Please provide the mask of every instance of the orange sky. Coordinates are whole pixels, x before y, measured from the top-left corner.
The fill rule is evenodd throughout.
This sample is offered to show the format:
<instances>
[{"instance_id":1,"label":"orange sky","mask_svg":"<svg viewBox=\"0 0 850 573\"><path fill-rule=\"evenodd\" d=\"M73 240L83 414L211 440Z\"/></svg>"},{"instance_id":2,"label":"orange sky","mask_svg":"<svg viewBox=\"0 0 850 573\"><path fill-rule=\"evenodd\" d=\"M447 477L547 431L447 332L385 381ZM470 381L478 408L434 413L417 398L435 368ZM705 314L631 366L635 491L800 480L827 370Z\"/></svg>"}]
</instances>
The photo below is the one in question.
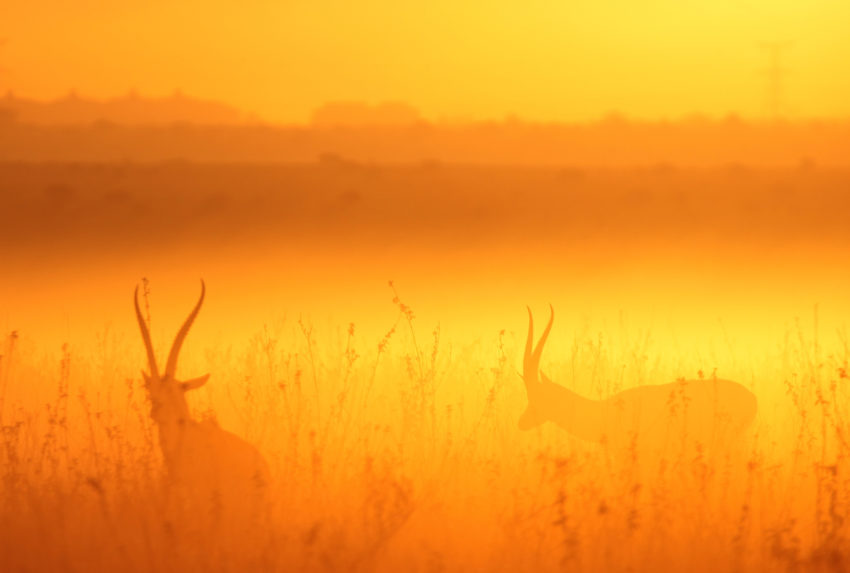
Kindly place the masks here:
<instances>
[{"instance_id":1,"label":"orange sky","mask_svg":"<svg viewBox=\"0 0 850 573\"><path fill-rule=\"evenodd\" d=\"M850 33L850 5L839 0L647 0L640 2L624 0L432 0L425 2L326 0L179 0L114 1L108 0L4 2L0 24L0 90L40 98L59 97L73 88L82 95L111 98L132 89L149 96L167 95L178 89L190 95L227 101L272 121L304 121L318 104L333 100L404 100L418 107L428 119L468 119L501 118L510 113L536 120L585 120L616 110L636 118L680 117L693 112L766 116L769 111L764 42L794 41L783 60L787 70L783 115L794 117L850 116Z\"/></svg>"}]
</instances>

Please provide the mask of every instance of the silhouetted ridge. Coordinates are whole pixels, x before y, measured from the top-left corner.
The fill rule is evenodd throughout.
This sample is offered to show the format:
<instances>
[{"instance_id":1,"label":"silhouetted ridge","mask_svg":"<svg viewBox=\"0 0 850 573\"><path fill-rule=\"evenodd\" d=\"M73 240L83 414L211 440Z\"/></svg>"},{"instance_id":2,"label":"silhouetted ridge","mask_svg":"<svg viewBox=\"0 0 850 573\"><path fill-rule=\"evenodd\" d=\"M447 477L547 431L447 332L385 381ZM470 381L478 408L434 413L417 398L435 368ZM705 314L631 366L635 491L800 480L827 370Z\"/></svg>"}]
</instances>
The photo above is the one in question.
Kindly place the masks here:
<instances>
[{"instance_id":1,"label":"silhouetted ridge","mask_svg":"<svg viewBox=\"0 0 850 573\"><path fill-rule=\"evenodd\" d=\"M50 102L17 97L10 93L0 100L0 123L14 119L17 123L45 126L89 125L101 122L127 125L188 123L203 125L235 125L245 123L251 119L237 109L222 103L191 98L176 92L171 96L163 98L147 98L133 92L118 98L103 100L83 98L72 91L64 97Z\"/></svg>"},{"instance_id":2,"label":"silhouetted ridge","mask_svg":"<svg viewBox=\"0 0 850 573\"><path fill-rule=\"evenodd\" d=\"M413 126L425 123L417 110L408 104L401 102L385 102L374 106L360 102L332 102L319 107L312 113L311 124L316 127L396 127Z\"/></svg>"}]
</instances>

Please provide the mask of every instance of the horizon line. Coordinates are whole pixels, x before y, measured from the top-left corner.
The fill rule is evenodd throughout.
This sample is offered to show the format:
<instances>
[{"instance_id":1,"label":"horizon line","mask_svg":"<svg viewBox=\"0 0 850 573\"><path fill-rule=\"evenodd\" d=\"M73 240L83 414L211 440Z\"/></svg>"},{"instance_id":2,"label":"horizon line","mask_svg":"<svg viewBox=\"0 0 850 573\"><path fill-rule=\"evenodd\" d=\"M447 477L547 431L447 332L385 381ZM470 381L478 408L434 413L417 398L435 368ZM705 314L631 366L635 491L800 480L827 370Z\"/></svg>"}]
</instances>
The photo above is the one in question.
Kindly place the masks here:
<instances>
[{"instance_id":1,"label":"horizon line","mask_svg":"<svg viewBox=\"0 0 850 573\"><path fill-rule=\"evenodd\" d=\"M415 105L404 100L388 99L373 101L362 99L344 98L325 101L314 105L308 116L300 119L271 119L259 113L245 109L227 101L187 93L178 88L166 95L149 95L132 88L122 94L100 97L80 93L76 88L71 88L63 95L48 97L21 95L10 87L0 98L0 110L4 102L13 101L44 105L58 104L76 101L94 104L105 104L130 101L149 102L162 102L173 100L219 106L239 116L239 121L233 121L231 125L263 125L275 127L342 127L363 128L376 127L455 126L493 124L541 125L560 126L595 125L607 123L650 124L722 123L737 122L753 124L777 124L842 123L850 121L850 115L812 115L782 114L774 116L767 114L748 114L732 110L721 113L694 111L684 113L653 116L633 114L617 109L602 111L593 117L569 119L562 118L546 119L527 116L515 111L507 111L498 116L474 116L462 114L425 114ZM409 121L396 123L369 122L333 125L315 121L316 114L325 108L341 105L361 106L368 110L378 110L385 106L401 106L416 114L416 118ZM135 125L154 124L158 122L140 122Z\"/></svg>"}]
</instances>

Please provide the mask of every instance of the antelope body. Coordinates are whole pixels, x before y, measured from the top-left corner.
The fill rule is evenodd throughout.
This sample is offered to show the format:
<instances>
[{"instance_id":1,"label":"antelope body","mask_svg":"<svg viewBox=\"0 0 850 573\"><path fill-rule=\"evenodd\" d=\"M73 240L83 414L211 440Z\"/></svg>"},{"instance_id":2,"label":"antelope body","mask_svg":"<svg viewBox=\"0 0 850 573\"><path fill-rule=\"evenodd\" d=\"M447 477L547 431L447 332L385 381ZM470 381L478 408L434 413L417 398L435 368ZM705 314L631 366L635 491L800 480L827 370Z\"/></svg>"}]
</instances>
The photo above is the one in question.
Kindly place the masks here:
<instances>
[{"instance_id":1,"label":"antelope body","mask_svg":"<svg viewBox=\"0 0 850 573\"><path fill-rule=\"evenodd\" d=\"M721 447L736 439L755 419L757 404L754 394L737 382L722 379L682 380L667 384L641 386L623 391L603 400L589 399L551 381L539 368L540 357L554 320L554 311L550 308L550 319L537 345L533 348L533 317L529 308L529 327L523 363L523 376L528 398L528 406L519 421L520 430L528 430L549 421L577 437L587 441L617 446L631 446L643 451L679 448L684 444Z\"/></svg>"},{"instance_id":2,"label":"antelope body","mask_svg":"<svg viewBox=\"0 0 850 573\"><path fill-rule=\"evenodd\" d=\"M207 382L210 374L184 381L176 379L177 361L182 344L204 301L205 287L202 280L200 298L178 332L169 353L164 372L159 372L148 327L139 307L137 286L134 298L135 311L147 354L149 373L141 372L151 401L151 416L157 428L166 471L166 484L178 507L203 514L199 517L221 521L232 520L237 515L245 519L262 505L269 478L269 470L264 458L253 446L235 435L220 428L215 422L192 420L184 392L200 387Z\"/></svg>"}]
</instances>

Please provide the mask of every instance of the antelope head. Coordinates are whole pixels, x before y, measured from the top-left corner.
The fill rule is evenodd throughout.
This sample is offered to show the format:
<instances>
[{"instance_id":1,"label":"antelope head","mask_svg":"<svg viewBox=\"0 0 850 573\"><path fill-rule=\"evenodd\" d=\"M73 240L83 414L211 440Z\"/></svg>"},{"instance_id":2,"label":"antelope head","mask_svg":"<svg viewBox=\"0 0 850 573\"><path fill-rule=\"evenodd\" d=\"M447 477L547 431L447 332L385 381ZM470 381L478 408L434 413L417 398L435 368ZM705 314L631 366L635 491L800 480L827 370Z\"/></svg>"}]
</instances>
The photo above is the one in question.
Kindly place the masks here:
<instances>
[{"instance_id":1,"label":"antelope head","mask_svg":"<svg viewBox=\"0 0 850 573\"><path fill-rule=\"evenodd\" d=\"M138 298L138 285L135 290L134 301L136 315L147 353L149 373L143 371L142 375L152 403L152 417L162 430L167 428L182 427L191 420L185 395L186 391L198 388L207 382L210 374L184 381L176 379L177 361L182 344L200 309L204 299L205 291L205 283L201 280L201 293L198 301L178 332L170 350L166 364L165 371L161 373L158 368L148 326L140 310Z\"/></svg>"},{"instance_id":2,"label":"antelope head","mask_svg":"<svg viewBox=\"0 0 850 573\"><path fill-rule=\"evenodd\" d=\"M528 406L520 418L518 427L522 430L529 430L543 423L545 419L539 406L544 385L553 383L539 370L540 357L554 320L554 311L550 303L550 318L537 345L533 347L533 319L531 309L527 307L529 316L529 326L523 362L523 378L527 392Z\"/></svg>"}]
</instances>

